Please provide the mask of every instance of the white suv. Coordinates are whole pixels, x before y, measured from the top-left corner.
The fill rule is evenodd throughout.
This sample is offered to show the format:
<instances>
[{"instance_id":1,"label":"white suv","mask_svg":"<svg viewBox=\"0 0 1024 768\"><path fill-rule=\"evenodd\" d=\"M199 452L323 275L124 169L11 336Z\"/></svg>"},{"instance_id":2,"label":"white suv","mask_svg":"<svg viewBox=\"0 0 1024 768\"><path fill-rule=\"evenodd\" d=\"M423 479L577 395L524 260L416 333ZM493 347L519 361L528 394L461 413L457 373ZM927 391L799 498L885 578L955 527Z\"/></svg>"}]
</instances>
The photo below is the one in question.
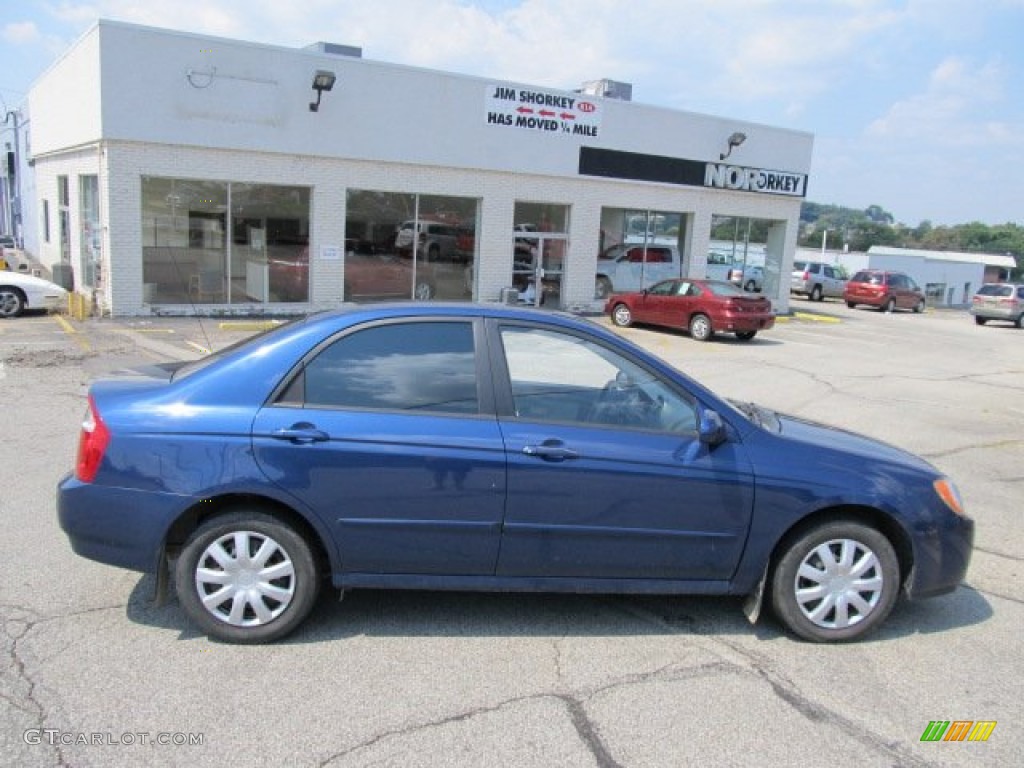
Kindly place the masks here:
<instances>
[{"instance_id":1,"label":"white suv","mask_svg":"<svg viewBox=\"0 0 1024 768\"><path fill-rule=\"evenodd\" d=\"M821 301L826 297L843 298L847 280L842 271L837 267L820 262L798 260L794 262L790 287L791 293L805 295L814 301Z\"/></svg>"},{"instance_id":2,"label":"white suv","mask_svg":"<svg viewBox=\"0 0 1024 768\"><path fill-rule=\"evenodd\" d=\"M439 261L455 261L458 239L458 227L441 222L420 219L419 221L408 220L399 226L396 233L395 246L398 251L411 250L413 246L414 231L419 230L419 242L417 248L418 256L432 262Z\"/></svg>"}]
</instances>

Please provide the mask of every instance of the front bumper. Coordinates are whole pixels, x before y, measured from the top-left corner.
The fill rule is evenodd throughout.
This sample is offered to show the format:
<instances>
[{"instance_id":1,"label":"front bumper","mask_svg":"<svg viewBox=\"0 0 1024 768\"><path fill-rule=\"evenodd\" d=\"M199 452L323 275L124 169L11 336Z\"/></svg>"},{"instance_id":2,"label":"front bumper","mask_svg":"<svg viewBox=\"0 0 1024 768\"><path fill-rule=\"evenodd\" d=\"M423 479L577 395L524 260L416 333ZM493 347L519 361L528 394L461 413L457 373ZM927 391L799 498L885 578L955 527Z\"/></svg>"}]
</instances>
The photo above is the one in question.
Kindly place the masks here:
<instances>
[{"instance_id":1,"label":"front bumper","mask_svg":"<svg viewBox=\"0 0 1024 768\"><path fill-rule=\"evenodd\" d=\"M964 581L970 561L975 533L975 523L971 518L947 514L942 520L916 532L914 544L914 566L906 585L907 595L913 599L921 599L951 592Z\"/></svg>"}]
</instances>

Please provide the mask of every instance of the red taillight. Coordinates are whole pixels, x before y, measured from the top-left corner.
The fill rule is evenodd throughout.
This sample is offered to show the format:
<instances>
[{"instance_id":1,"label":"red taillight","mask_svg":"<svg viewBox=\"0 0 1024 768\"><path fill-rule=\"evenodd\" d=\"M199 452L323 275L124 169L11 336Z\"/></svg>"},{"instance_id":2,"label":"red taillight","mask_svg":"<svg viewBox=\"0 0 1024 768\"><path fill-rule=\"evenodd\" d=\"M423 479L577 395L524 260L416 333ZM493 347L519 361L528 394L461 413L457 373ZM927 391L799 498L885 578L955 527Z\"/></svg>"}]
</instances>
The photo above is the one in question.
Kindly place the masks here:
<instances>
[{"instance_id":1,"label":"red taillight","mask_svg":"<svg viewBox=\"0 0 1024 768\"><path fill-rule=\"evenodd\" d=\"M810 275L809 271L805 271L802 276L802 280L806 281L810 279Z\"/></svg>"},{"instance_id":2,"label":"red taillight","mask_svg":"<svg viewBox=\"0 0 1024 768\"><path fill-rule=\"evenodd\" d=\"M92 483L101 463L110 438L110 432L100 415L91 396L89 396L86 413L83 420L78 449L75 475L81 482Z\"/></svg>"}]
</instances>

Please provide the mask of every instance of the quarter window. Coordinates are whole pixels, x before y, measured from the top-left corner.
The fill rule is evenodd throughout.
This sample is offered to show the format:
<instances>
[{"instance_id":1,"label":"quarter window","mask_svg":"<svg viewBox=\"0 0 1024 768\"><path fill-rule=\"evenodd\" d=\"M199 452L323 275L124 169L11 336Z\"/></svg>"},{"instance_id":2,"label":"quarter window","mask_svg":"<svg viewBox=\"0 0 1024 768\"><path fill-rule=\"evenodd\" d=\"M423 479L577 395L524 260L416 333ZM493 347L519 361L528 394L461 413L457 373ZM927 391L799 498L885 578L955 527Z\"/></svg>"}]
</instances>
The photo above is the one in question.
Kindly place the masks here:
<instances>
[{"instance_id":1,"label":"quarter window","mask_svg":"<svg viewBox=\"0 0 1024 768\"><path fill-rule=\"evenodd\" d=\"M350 334L331 344L306 366L304 374L304 401L307 406L469 414L478 413L479 405L472 324L460 322L421 322L378 326Z\"/></svg>"}]
</instances>

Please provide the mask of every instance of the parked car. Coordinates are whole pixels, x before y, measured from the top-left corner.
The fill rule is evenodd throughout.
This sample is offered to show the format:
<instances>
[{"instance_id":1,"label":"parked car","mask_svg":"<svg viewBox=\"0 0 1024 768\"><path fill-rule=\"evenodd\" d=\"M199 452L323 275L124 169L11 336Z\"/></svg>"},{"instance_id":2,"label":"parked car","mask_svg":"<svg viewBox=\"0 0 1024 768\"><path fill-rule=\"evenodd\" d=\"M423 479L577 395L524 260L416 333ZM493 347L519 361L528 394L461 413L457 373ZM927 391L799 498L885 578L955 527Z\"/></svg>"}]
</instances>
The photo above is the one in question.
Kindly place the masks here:
<instances>
[{"instance_id":1,"label":"parked car","mask_svg":"<svg viewBox=\"0 0 1024 768\"><path fill-rule=\"evenodd\" d=\"M747 265L746 267L739 265L728 270L728 281L735 285L740 286L747 292L761 292L763 285L763 267L755 265Z\"/></svg>"},{"instance_id":2,"label":"parked car","mask_svg":"<svg viewBox=\"0 0 1024 768\"><path fill-rule=\"evenodd\" d=\"M848 282L843 296L849 308L853 308L861 303L876 307L885 312L891 312L896 308L912 310L917 313L923 312L926 305L925 294L910 277L901 272L877 270L860 270Z\"/></svg>"},{"instance_id":3,"label":"parked car","mask_svg":"<svg viewBox=\"0 0 1024 768\"><path fill-rule=\"evenodd\" d=\"M133 377L98 381L89 388L74 471L58 483L58 519L76 553L102 563L162 575L172 562L177 595L185 614L205 633L225 641L251 643L275 640L294 630L312 610L321 587L748 595L748 616L756 617L764 593L783 625L812 642L854 640L879 627L904 589L913 598L954 591L969 565L974 527L951 480L922 459L888 445L744 403L731 403L610 330L567 314L498 305L407 303L343 308L296 320L198 361L149 367Z\"/></svg>"},{"instance_id":4,"label":"parked car","mask_svg":"<svg viewBox=\"0 0 1024 768\"><path fill-rule=\"evenodd\" d=\"M794 294L807 296L811 301L822 301L825 297L843 298L847 282L843 271L838 267L820 262L798 260L794 262L791 278L790 291Z\"/></svg>"},{"instance_id":5,"label":"parked car","mask_svg":"<svg viewBox=\"0 0 1024 768\"><path fill-rule=\"evenodd\" d=\"M421 219L417 221L410 220L402 223L397 229L395 241L395 249L406 254L412 251L415 230L420 233L417 247L417 258L433 262L440 261L456 261L459 252L458 246L461 233L458 227L442 222Z\"/></svg>"},{"instance_id":6,"label":"parked car","mask_svg":"<svg viewBox=\"0 0 1024 768\"><path fill-rule=\"evenodd\" d=\"M758 296L751 296L730 283L710 280L673 279L660 282L644 291L611 295L604 308L614 324L621 327L627 327L636 322L688 330L693 339L704 341L710 340L716 332L732 332L739 340L750 341L760 331L772 328L776 319L769 299Z\"/></svg>"},{"instance_id":7,"label":"parked car","mask_svg":"<svg viewBox=\"0 0 1024 768\"><path fill-rule=\"evenodd\" d=\"M50 281L24 272L10 271L0 271L0 318L16 317L28 310L53 310L61 308L67 302L67 290Z\"/></svg>"},{"instance_id":8,"label":"parked car","mask_svg":"<svg viewBox=\"0 0 1024 768\"><path fill-rule=\"evenodd\" d=\"M984 325L990 320L1006 321L1014 324L1019 328L1024 328L1024 284L990 283L982 286L973 296L970 311L978 325Z\"/></svg>"},{"instance_id":9,"label":"parked car","mask_svg":"<svg viewBox=\"0 0 1024 768\"><path fill-rule=\"evenodd\" d=\"M402 255L368 256L349 254L345 261L344 284L345 301L357 299L410 298L425 300L432 299L436 292L434 271L430 264L418 260L414 266L413 260Z\"/></svg>"}]
</instances>

